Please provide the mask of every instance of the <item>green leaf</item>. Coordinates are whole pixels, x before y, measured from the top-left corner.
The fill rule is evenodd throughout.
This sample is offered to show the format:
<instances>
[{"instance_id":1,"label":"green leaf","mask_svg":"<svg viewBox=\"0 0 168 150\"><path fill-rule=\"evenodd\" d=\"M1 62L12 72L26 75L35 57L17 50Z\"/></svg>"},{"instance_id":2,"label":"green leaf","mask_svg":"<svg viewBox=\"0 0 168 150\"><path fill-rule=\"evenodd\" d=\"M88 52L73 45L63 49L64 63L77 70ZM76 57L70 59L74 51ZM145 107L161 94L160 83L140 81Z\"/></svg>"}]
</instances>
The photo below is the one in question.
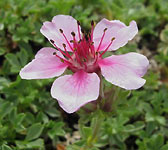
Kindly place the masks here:
<instances>
[{"instance_id":1,"label":"green leaf","mask_svg":"<svg viewBox=\"0 0 168 150\"><path fill-rule=\"evenodd\" d=\"M43 130L43 125L39 124L41 123L38 123L34 124L30 127L28 129L26 139L28 141L38 138L41 134Z\"/></svg>"},{"instance_id":2,"label":"green leaf","mask_svg":"<svg viewBox=\"0 0 168 150\"><path fill-rule=\"evenodd\" d=\"M17 54L20 61L20 63L22 67L27 64L28 60L28 56L27 52L23 49Z\"/></svg>"},{"instance_id":3,"label":"green leaf","mask_svg":"<svg viewBox=\"0 0 168 150\"><path fill-rule=\"evenodd\" d=\"M56 122L51 130L49 130L48 134L52 140L53 139L54 139L55 136L65 136L65 132L63 128L64 127L64 123L62 122L57 122L57 124Z\"/></svg>"},{"instance_id":4,"label":"green leaf","mask_svg":"<svg viewBox=\"0 0 168 150\"><path fill-rule=\"evenodd\" d=\"M2 150L11 150L13 149L8 146L4 144L3 146L2 144Z\"/></svg>"},{"instance_id":5,"label":"green leaf","mask_svg":"<svg viewBox=\"0 0 168 150\"><path fill-rule=\"evenodd\" d=\"M163 147L159 150L168 150L168 142L166 145L162 146Z\"/></svg>"},{"instance_id":6,"label":"green leaf","mask_svg":"<svg viewBox=\"0 0 168 150\"><path fill-rule=\"evenodd\" d=\"M0 56L5 54L5 49L4 48L0 48Z\"/></svg>"},{"instance_id":7,"label":"green leaf","mask_svg":"<svg viewBox=\"0 0 168 150\"><path fill-rule=\"evenodd\" d=\"M27 144L27 148L43 148L44 147L44 143L43 139L38 139L36 140L31 142Z\"/></svg>"},{"instance_id":8,"label":"green leaf","mask_svg":"<svg viewBox=\"0 0 168 150\"><path fill-rule=\"evenodd\" d=\"M16 144L19 149L19 150L22 149L20 150L31 149L40 149L41 150L41 148L44 148L44 140L42 139L38 139L30 142L24 141L16 141Z\"/></svg>"},{"instance_id":9,"label":"green leaf","mask_svg":"<svg viewBox=\"0 0 168 150\"><path fill-rule=\"evenodd\" d=\"M16 56L17 55L11 54L13 53L9 53L5 55L5 56L7 60L10 64L12 66L11 71L12 72L16 73L20 71L21 67L21 66Z\"/></svg>"},{"instance_id":10,"label":"green leaf","mask_svg":"<svg viewBox=\"0 0 168 150\"><path fill-rule=\"evenodd\" d=\"M20 125L24 119L26 115L23 113L21 113L17 115L15 121L14 120L15 125Z\"/></svg>"},{"instance_id":11,"label":"green leaf","mask_svg":"<svg viewBox=\"0 0 168 150\"><path fill-rule=\"evenodd\" d=\"M11 112L14 107L13 103L11 103L6 101L1 103L0 104L0 120L4 118L5 116Z\"/></svg>"},{"instance_id":12,"label":"green leaf","mask_svg":"<svg viewBox=\"0 0 168 150\"><path fill-rule=\"evenodd\" d=\"M48 117L45 113L41 112L39 112L37 116L37 120L36 118L37 122L42 122L43 120L44 123L48 123L49 122L49 118Z\"/></svg>"}]
</instances>

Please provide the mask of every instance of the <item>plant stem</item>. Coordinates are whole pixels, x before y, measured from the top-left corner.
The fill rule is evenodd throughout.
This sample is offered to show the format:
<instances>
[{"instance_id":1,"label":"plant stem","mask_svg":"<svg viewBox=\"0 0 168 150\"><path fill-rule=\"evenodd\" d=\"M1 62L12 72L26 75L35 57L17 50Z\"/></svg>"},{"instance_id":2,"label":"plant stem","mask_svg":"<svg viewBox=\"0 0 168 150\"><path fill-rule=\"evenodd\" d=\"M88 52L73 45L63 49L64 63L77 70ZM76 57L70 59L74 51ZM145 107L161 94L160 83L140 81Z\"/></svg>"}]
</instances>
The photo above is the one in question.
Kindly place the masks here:
<instances>
[{"instance_id":1,"label":"plant stem","mask_svg":"<svg viewBox=\"0 0 168 150\"><path fill-rule=\"evenodd\" d=\"M95 117L95 121L94 124L95 122L93 129L92 135L91 136L88 140L86 147L87 149L85 150L90 150L90 148L92 148L94 144L97 140L98 139L98 135L100 132L101 124L103 120L102 116L100 116L100 111L99 113L98 111L99 115L97 115L96 119Z\"/></svg>"},{"instance_id":2,"label":"plant stem","mask_svg":"<svg viewBox=\"0 0 168 150\"><path fill-rule=\"evenodd\" d=\"M98 76L100 77L100 95L103 100L104 97L104 88L102 75Z\"/></svg>"}]
</instances>

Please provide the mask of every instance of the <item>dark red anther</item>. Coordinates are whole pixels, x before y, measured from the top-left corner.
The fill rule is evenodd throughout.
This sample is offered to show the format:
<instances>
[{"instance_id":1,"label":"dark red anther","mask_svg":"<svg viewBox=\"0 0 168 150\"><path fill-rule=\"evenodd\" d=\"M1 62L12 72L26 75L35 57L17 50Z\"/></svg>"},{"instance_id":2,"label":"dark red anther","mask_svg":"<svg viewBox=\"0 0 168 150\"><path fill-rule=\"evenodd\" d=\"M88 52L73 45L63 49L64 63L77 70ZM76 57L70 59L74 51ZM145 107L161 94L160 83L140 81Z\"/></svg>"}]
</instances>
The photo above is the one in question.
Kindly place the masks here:
<instances>
[{"instance_id":1,"label":"dark red anther","mask_svg":"<svg viewBox=\"0 0 168 150\"><path fill-rule=\"evenodd\" d=\"M53 55L56 55L56 52L53 52Z\"/></svg>"},{"instance_id":2,"label":"dark red anther","mask_svg":"<svg viewBox=\"0 0 168 150\"><path fill-rule=\"evenodd\" d=\"M65 43L61 44L63 45L65 51L64 55L72 60L72 59L71 55L67 52L66 45Z\"/></svg>"},{"instance_id":3,"label":"dark red anther","mask_svg":"<svg viewBox=\"0 0 168 150\"><path fill-rule=\"evenodd\" d=\"M84 34L85 33L83 29L81 29L81 32Z\"/></svg>"},{"instance_id":4,"label":"dark red anther","mask_svg":"<svg viewBox=\"0 0 168 150\"><path fill-rule=\"evenodd\" d=\"M54 44L54 40L50 39L50 42Z\"/></svg>"},{"instance_id":5,"label":"dark red anther","mask_svg":"<svg viewBox=\"0 0 168 150\"><path fill-rule=\"evenodd\" d=\"M107 28L105 28L104 31L105 33L107 30Z\"/></svg>"},{"instance_id":6,"label":"dark red anther","mask_svg":"<svg viewBox=\"0 0 168 150\"><path fill-rule=\"evenodd\" d=\"M64 48L66 48L66 44L62 43L64 44L62 44Z\"/></svg>"},{"instance_id":7,"label":"dark red anther","mask_svg":"<svg viewBox=\"0 0 168 150\"><path fill-rule=\"evenodd\" d=\"M60 33L63 33L63 30L61 29L59 29Z\"/></svg>"},{"instance_id":8,"label":"dark red anther","mask_svg":"<svg viewBox=\"0 0 168 150\"><path fill-rule=\"evenodd\" d=\"M77 42L80 43L81 43L82 40L81 39Z\"/></svg>"},{"instance_id":9,"label":"dark red anther","mask_svg":"<svg viewBox=\"0 0 168 150\"><path fill-rule=\"evenodd\" d=\"M77 24L80 25L80 23L77 19Z\"/></svg>"},{"instance_id":10,"label":"dark red anther","mask_svg":"<svg viewBox=\"0 0 168 150\"><path fill-rule=\"evenodd\" d=\"M94 25L94 21L92 19L91 24L92 27Z\"/></svg>"},{"instance_id":11,"label":"dark red anther","mask_svg":"<svg viewBox=\"0 0 168 150\"><path fill-rule=\"evenodd\" d=\"M114 37L110 40L113 41L115 40L115 37Z\"/></svg>"},{"instance_id":12,"label":"dark red anther","mask_svg":"<svg viewBox=\"0 0 168 150\"><path fill-rule=\"evenodd\" d=\"M79 39L81 39L80 27L80 23L77 19L78 32Z\"/></svg>"},{"instance_id":13,"label":"dark red anther","mask_svg":"<svg viewBox=\"0 0 168 150\"><path fill-rule=\"evenodd\" d=\"M71 34L74 38L75 34L74 31L73 33L72 31Z\"/></svg>"}]
</instances>

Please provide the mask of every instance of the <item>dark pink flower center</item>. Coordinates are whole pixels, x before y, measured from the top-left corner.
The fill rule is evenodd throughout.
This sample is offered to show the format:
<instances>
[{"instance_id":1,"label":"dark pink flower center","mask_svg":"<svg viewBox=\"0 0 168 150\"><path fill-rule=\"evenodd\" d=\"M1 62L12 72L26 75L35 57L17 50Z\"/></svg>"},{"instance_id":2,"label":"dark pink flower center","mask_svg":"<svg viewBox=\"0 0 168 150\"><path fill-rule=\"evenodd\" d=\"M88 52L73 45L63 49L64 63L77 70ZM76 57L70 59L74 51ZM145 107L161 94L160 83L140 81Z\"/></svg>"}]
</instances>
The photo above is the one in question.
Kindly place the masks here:
<instances>
[{"instance_id":1,"label":"dark pink flower center","mask_svg":"<svg viewBox=\"0 0 168 150\"><path fill-rule=\"evenodd\" d=\"M68 64L69 66L68 68L74 72L78 71L79 70L83 70L86 72L95 72L99 70L99 68L97 62L99 60L103 58L101 57L105 54L115 38L110 39L111 41L104 51L102 52L100 52L100 48L103 40L106 33L107 28L104 29L103 34L100 40L100 42L98 46L99 47L95 49L93 39L94 22L92 20L91 25L91 30L90 34L84 34L84 31L82 35L81 36L80 30L80 26L79 28L80 23L79 21L77 22L78 26L79 42L77 39L76 41L76 36L74 32L72 30L71 34L73 38L73 40L69 41L68 40L62 29L60 29L60 32L64 38L66 42L67 43L63 43L64 51L57 47L53 40L50 40L50 42L54 45L57 50L61 52L64 56L64 58L58 56L56 52L54 53L53 53L56 57L60 58L61 61ZM72 52L68 52L66 48L66 45L68 45L71 49ZM72 43L74 44L71 44Z\"/></svg>"}]
</instances>

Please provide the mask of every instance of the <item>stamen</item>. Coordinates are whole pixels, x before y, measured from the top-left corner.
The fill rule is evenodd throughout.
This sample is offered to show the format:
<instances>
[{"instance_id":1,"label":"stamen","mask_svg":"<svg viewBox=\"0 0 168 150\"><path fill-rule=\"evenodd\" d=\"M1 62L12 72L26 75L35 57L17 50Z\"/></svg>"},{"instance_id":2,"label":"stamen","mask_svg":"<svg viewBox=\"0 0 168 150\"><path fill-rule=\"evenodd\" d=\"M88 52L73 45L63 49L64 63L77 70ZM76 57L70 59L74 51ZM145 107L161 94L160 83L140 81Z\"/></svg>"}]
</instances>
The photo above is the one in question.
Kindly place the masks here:
<instances>
[{"instance_id":1,"label":"stamen","mask_svg":"<svg viewBox=\"0 0 168 150\"><path fill-rule=\"evenodd\" d=\"M76 57L77 62L81 65L82 65L78 54L77 52L77 48L74 48L73 50Z\"/></svg>"},{"instance_id":2,"label":"stamen","mask_svg":"<svg viewBox=\"0 0 168 150\"><path fill-rule=\"evenodd\" d=\"M72 65L72 63L71 63L67 60L59 56L54 52L53 54L57 57L63 62L65 62L69 64L70 65Z\"/></svg>"},{"instance_id":3,"label":"stamen","mask_svg":"<svg viewBox=\"0 0 168 150\"><path fill-rule=\"evenodd\" d=\"M78 31L79 39L81 40L80 27L80 23L81 22L77 21L78 27Z\"/></svg>"},{"instance_id":4,"label":"stamen","mask_svg":"<svg viewBox=\"0 0 168 150\"><path fill-rule=\"evenodd\" d=\"M54 44L54 40L50 39L50 42Z\"/></svg>"},{"instance_id":5,"label":"stamen","mask_svg":"<svg viewBox=\"0 0 168 150\"><path fill-rule=\"evenodd\" d=\"M68 64L70 68L71 67L74 65L72 63L62 58L56 54L55 56L59 58L61 62L63 62L64 64L64 62Z\"/></svg>"},{"instance_id":6,"label":"stamen","mask_svg":"<svg viewBox=\"0 0 168 150\"><path fill-rule=\"evenodd\" d=\"M62 33L63 33L63 30L61 29L58 30Z\"/></svg>"},{"instance_id":7,"label":"stamen","mask_svg":"<svg viewBox=\"0 0 168 150\"><path fill-rule=\"evenodd\" d=\"M62 29L59 29L62 34L64 37L68 45L71 49L73 52L73 49L71 45L65 35Z\"/></svg>"},{"instance_id":8,"label":"stamen","mask_svg":"<svg viewBox=\"0 0 168 150\"><path fill-rule=\"evenodd\" d=\"M68 55L66 50L64 51L67 53L64 53L61 49L56 46L55 42L51 39L50 40L50 41L54 46L57 50L67 57L70 58L72 57L69 57L69 52Z\"/></svg>"},{"instance_id":9,"label":"stamen","mask_svg":"<svg viewBox=\"0 0 168 150\"><path fill-rule=\"evenodd\" d=\"M107 28L105 28L103 32L103 34L98 47L97 50L98 52L99 50L101 45L105 35L105 33L107 30Z\"/></svg>"},{"instance_id":10,"label":"stamen","mask_svg":"<svg viewBox=\"0 0 168 150\"><path fill-rule=\"evenodd\" d=\"M75 33L73 32L71 32L71 34L74 38L75 37Z\"/></svg>"},{"instance_id":11,"label":"stamen","mask_svg":"<svg viewBox=\"0 0 168 150\"><path fill-rule=\"evenodd\" d=\"M66 48L66 44L63 43L63 47Z\"/></svg>"},{"instance_id":12,"label":"stamen","mask_svg":"<svg viewBox=\"0 0 168 150\"><path fill-rule=\"evenodd\" d=\"M92 19L91 24L91 42L93 42L93 35L94 25L94 21Z\"/></svg>"},{"instance_id":13,"label":"stamen","mask_svg":"<svg viewBox=\"0 0 168 150\"><path fill-rule=\"evenodd\" d=\"M91 24L91 26L94 26L94 21L92 19Z\"/></svg>"},{"instance_id":14,"label":"stamen","mask_svg":"<svg viewBox=\"0 0 168 150\"><path fill-rule=\"evenodd\" d=\"M81 43L82 40L80 39L78 42L78 44Z\"/></svg>"},{"instance_id":15,"label":"stamen","mask_svg":"<svg viewBox=\"0 0 168 150\"><path fill-rule=\"evenodd\" d=\"M68 52L66 48L66 44L64 43L63 42L63 46L66 53L69 59L70 58L72 61L72 58L70 54Z\"/></svg>"},{"instance_id":16,"label":"stamen","mask_svg":"<svg viewBox=\"0 0 168 150\"><path fill-rule=\"evenodd\" d=\"M77 46L77 42L75 37L75 33L73 32L71 32L71 34L73 37L73 47L76 48Z\"/></svg>"},{"instance_id":17,"label":"stamen","mask_svg":"<svg viewBox=\"0 0 168 150\"><path fill-rule=\"evenodd\" d=\"M99 57L102 57L106 52L111 45L115 39L115 38L114 36L111 40L111 41L104 51L101 53Z\"/></svg>"},{"instance_id":18,"label":"stamen","mask_svg":"<svg viewBox=\"0 0 168 150\"><path fill-rule=\"evenodd\" d=\"M85 34L85 38L87 42L89 38L88 39L88 34Z\"/></svg>"},{"instance_id":19,"label":"stamen","mask_svg":"<svg viewBox=\"0 0 168 150\"><path fill-rule=\"evenodd\" d=\"M81 31L84 35L85 31L82 29L81 30Z\"/></svg>"},{"instance_id":20,"label":"stamen","mask_svg":"<svg viewBox=\"0 0 168 150\"><path fill-rule=\"evenodd\" d=\"M77 24L80 25L80 21L77 20Z\"/></svg>"}]
</instances>

